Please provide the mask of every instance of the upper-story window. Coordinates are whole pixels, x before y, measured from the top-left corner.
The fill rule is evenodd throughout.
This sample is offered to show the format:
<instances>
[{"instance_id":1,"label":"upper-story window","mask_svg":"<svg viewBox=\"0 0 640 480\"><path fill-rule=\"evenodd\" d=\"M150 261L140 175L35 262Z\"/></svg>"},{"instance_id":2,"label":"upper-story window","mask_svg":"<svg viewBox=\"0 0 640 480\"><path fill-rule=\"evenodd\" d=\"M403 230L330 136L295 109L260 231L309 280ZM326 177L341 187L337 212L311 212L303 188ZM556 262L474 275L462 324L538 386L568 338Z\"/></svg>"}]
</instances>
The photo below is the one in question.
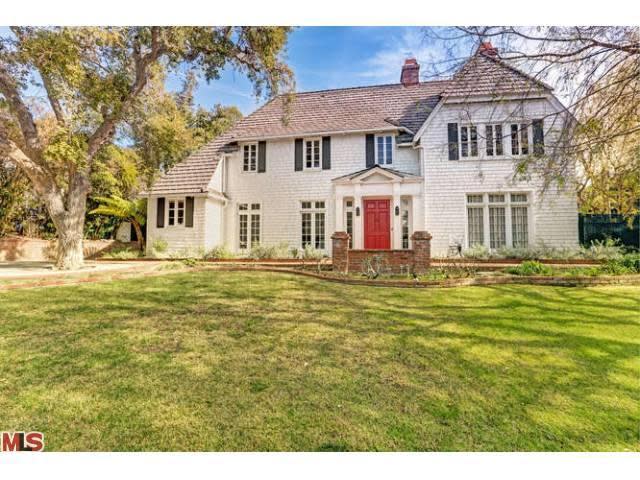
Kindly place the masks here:
<instances>
[{"instance_id":1,"label":"upper-story window","mask_svg":"<svg viewBox=\"0 0 640 480\"><path fill-rule=\"evenodd\" d=\"M510 124L511 142L511 151L512 155L529 155L529 147L530 141L528 124Z\"/></svg>"},{"instance_id":2,"label":"upper-story window","mask_svg":"<svg viewBox=\"0 0 640 480\"><path fill-rule=\"evenodd\" d=\"M305 147L305 151L304 162L305 169L319 169L321 166L321 145L322 143L320 139L305 139L304 143Z\"/></svg>"},{"instance_id":3,"label":"upper-story window","mask_svg":"<svg viewBox=\"0 0 640 480\"><path fill-rule=\"evenodd\" d=\"M460 138L460 153L462 158L469 157L478 157L478 143L477 126L461 126L459 138Z\"/></svg>"},{"instance_id":4,"label":"upper-story window","mask_svg":"<svg viewBox=\"0 0 640 480\"><path fill-rule=\"evenodd\" d=\"M490 125L486 125L485 128L486 150L486 156L499 156L503 155L503 133L501 124L494 124Z\"/></svg>"},{"instance_id":5,"label":"upper-story window","mask_svg":"<svg viewBox=\"0 0 640 480\"><path fill-rule=\"evenodd\" d=\"M250 144L244 145L243 150L243 172L257 172L257 143Z\"/></svg>"},{"instance_id":6,"label":"upper-story window","mask_svg":"<svg viewBox=\"0 0 640 480\"><path fill-rule=\"evenodd\" d=\"M393 136L389 135L385 136L376 136L376 161L378 165L391 165L393 162Z\"/></svg>"}]
</instances>

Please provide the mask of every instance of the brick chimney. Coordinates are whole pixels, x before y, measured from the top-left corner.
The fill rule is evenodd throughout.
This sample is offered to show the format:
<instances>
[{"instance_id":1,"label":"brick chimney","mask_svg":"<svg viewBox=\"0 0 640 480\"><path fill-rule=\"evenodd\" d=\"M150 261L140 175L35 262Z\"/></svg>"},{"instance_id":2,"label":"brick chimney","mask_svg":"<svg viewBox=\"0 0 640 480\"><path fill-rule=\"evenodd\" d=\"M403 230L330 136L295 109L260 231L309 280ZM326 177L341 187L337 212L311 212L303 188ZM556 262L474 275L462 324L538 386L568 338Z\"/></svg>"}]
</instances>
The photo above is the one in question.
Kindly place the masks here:
<instances>
[{"instance_id":1,"label":"brick chimney","mask_svg":"<svg viewBox=\"0 0 640 480\"><path fill-rule=\"evenodd\" d=\"M489 41L482 41L478 47L477 53L481 53L492 57L498 57L498 49L492 45L493 44Z\"/></svg>"},{"instance_id":2,"label":"brick chimney","mask_svg":"<svg viewBox=\"0 0 640 480\"><path fill-rule=\"evenodd\" d=\"M402 68L400 82L405 86L410 86L419 84L419 73L420 67L415 58L407 58Z\"/></svg>"}]
</instances>

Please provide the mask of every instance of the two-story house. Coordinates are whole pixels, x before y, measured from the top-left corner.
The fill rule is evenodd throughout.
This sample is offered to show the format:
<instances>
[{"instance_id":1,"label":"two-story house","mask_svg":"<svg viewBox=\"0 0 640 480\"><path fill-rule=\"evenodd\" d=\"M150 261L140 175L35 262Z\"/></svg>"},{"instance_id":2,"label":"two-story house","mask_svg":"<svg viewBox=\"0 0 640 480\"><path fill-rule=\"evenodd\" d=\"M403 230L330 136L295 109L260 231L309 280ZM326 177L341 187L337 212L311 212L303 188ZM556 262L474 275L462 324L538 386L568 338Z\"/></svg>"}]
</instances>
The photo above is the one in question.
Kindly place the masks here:
<instances>
[{"instance_id":1,"label":"two-story house","mask_svg":"<svg viewBox=\"0 0 640 480\"><path fill-rule=\"evenodd\" d=\"M576 197L570 182L542 190L543 180L533 172L524 180L514 176L515 165L526 156L549 155L569 118L549 86L504 63L490 44L485 43L450 80L419 82L419 66L413 58L405 61L398 84L337 89L277 96L225 133L159 178L148 195L148 246L158 239L166 241L171 251L190 249L208 250L221 244L238 253L248 251L254 243L271 244L285 242L292 247L310 246L330 253L332 232L348 231L352 249L409 249L413 231L429 231L433 237L431 247L433 256L446 256L460 245L464 249L480 243L492 249L530 246L541 241L550 246L576 246L578 241Z\"/></svg>"}]
</instances>

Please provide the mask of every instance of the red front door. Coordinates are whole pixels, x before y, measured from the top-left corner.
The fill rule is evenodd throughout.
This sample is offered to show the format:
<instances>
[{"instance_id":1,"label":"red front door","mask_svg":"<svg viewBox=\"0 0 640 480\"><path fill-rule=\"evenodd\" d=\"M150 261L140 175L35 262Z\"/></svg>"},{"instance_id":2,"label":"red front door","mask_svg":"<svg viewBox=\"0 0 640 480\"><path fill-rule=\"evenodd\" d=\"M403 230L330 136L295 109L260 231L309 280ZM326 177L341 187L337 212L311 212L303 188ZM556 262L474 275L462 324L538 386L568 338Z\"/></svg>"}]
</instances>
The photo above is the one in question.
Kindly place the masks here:
<instances>
[{"instance_id":1,"label":"red front door","mask_svg":"<svg viewBox=\"0 0 640 480\"><path fill-rule=\"evenodd\" d=\"M364 208L364 249L390 249L390 201L386 199L384 200L364 200L363 204Z\"/></svg>"}]
</instances>

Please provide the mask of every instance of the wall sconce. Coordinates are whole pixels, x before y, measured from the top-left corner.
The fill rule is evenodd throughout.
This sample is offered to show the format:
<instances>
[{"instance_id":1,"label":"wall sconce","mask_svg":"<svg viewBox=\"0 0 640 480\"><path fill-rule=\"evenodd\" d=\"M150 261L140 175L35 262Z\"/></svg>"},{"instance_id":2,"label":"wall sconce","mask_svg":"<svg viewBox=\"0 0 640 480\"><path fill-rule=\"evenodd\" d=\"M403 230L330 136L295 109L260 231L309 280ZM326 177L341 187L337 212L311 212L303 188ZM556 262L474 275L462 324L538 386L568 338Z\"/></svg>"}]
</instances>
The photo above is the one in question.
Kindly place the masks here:
<instances>
[{"instance_id":1,"label":"wall sconce","mask_svg":"<svg viewBox=\"0 0 640 480\"><path fill-rule=\"evenodd\" d=\"M356 216L360 216L360 208L358 205L355 210L355 212Z\"/></svg>"},{"instance_id":2,"label":"wall sconce","mask_svg":"<svg viewBox=\"0 0 640 480\"><path fill-rule=\"evenodd\" d=\"M399 206L395 206L395 215L398 216L399 216L400 212L400 210Z\"/></svg>"}]
</instances>

